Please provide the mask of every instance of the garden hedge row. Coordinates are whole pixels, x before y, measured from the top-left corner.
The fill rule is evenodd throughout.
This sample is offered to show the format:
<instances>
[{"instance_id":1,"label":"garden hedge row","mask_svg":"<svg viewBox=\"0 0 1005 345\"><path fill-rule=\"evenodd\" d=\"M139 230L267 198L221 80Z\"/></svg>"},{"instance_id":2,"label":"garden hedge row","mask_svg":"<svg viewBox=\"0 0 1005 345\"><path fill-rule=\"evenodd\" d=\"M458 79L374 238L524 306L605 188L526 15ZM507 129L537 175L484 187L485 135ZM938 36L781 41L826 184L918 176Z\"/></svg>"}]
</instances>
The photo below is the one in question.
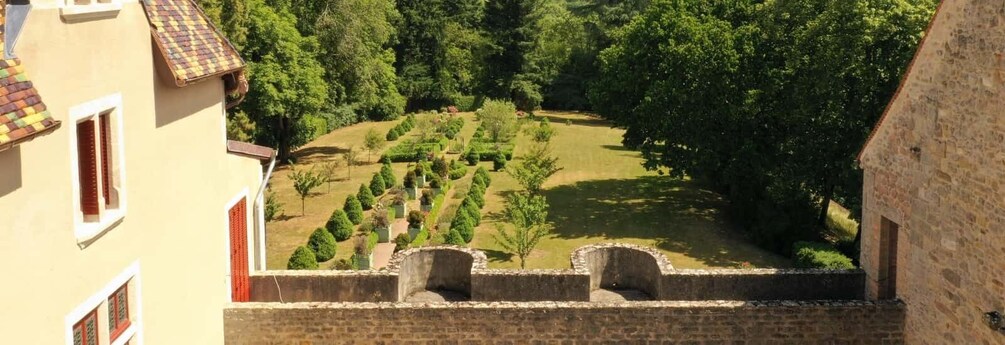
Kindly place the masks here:
<instances>
[{"instance_id":1,"label":"garden hedge row","mask_svg":"<svg viewBox=\"0 0 1005 345\"><path fill-rule=\"evenodd\" d=\"M793 249L793 255L794 263L797 268L813 268L836 269L853 269L854 267L851 259L843 254L830 244L814 242L805 242L801 241L794 244Z\"/></svg>"}]
</instances>

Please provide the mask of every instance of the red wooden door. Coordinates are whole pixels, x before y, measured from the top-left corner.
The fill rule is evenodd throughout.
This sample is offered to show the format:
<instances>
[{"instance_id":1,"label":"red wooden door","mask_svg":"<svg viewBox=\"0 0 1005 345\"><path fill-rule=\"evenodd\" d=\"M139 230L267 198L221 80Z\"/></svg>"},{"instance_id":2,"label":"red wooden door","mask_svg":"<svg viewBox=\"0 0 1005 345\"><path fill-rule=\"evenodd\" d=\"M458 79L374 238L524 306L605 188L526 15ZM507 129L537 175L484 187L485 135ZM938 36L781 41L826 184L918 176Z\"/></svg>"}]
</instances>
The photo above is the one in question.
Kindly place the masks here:
<instances>
[{"instance_id":1,"label":"red wooden door","mask_svg":"<svg viewBox=\"0 0 1005 345\"><path fill-rule=\"evenodd\" d=\"M247 237L247 218L246 201L242 199L230 209L229 213L230 233L232 300L235 302L246 302L250 300L248 256Z\"/></svg>"}]
</instances>

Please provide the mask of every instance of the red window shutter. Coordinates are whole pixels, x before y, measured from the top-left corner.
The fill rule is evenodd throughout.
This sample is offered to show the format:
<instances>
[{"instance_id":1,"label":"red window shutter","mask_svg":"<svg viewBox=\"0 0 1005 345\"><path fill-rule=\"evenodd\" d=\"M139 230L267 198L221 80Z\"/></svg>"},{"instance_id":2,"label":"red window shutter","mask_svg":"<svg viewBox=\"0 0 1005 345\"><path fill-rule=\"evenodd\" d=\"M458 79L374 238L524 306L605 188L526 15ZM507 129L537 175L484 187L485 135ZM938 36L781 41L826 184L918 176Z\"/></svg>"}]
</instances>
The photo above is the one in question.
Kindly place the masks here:
<instances>
[{"instance_id":1,"label":"red window shutter","mask_svg":"<svg viewBox=\"0 0 1005 345\"><path fill-rule=\"evenodd\" d=\"M73 341L74 345L97 345L98 341L97 322L97 309L87 315L73 327Z\"/></svg>"},{"instance_id":2,"label":"red window shutter","mask_svg":"<svg viewBox=\"0 0 1005 345\"><path fill-rule=\"evenodd\" d=\"M231 245L231 270L232 298L234 302L246 302L250 300L250 288L248 258L247 235L247 223L246 218L247 214L246 201L242 199L235 205L229 211Z\"/></svg>"},{"instance_id":3,"label":"red window shutter","mask_svg":"<svg viewBox=\"0 0 1005 345\"><path fill-rule=\"evenodd\" d=\"M106 113L100 115L100 126L101 146L102 150L101 155L101 172L103 191L103 196L105 201L105 205L110 205L111 201L110 195L111 177L110 173L111 159L111 144L110 137L111 135L109 121L110 114Z\"/></svg>"},{"instance_id":4,"label":"red window shutter","mask_svg":"<svg viewBox=\"0 0 1005 345\"><path fill-rule=\"evenodd\" d=\"M78 159L80 192L81 200L81 209L84 215L99 215L98 191L95 132L94 123L93 119L77 123L77 137Z\"/></svg>"}]
</instances>

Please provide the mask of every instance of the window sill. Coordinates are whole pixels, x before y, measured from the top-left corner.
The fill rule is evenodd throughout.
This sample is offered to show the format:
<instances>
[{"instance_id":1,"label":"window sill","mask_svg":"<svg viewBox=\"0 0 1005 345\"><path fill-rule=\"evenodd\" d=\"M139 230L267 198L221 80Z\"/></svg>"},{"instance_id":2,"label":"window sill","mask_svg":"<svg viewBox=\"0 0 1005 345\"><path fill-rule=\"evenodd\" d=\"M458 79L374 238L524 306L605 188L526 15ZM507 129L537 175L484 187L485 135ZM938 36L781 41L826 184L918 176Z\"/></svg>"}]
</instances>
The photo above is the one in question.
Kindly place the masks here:
<instances>
[{"instance_id":1,"label":"window sill","mask_svg":"<svg viewBox=\"0 0 1005 345\"><path fill-rule=\"evenodd\" d=\"M129 342L133 338L137 331L137 327L131 323L126 328L112 338L110 345L123 345Z\"/></svg>"},{"instance_id":2,"label":"window sill","mask_svg":"<svg viewBox=\"0 0 1005 345\"><path fill-rule=\"evenodd\" d=\"M119 209L115 210L106 210L105 216L103 216L99 222L93 222L79 223L76 225L75 234L78 244L84 244L89 243L108 230L122 221L125 214L123 210Z\"/></svg>"},{"instance_id":3,"label":"window sill","mask_svg":"<svg viewBox=\"0 0 1005 345\"><path fill-rule=\"evenodd\" d=\"M122 4L118 2L114 2L112 3L102 3L86 5L73 5L61 8L61 17L68 22L93 20L117 17L122 8Z\"/></svg>"}]
</instances>

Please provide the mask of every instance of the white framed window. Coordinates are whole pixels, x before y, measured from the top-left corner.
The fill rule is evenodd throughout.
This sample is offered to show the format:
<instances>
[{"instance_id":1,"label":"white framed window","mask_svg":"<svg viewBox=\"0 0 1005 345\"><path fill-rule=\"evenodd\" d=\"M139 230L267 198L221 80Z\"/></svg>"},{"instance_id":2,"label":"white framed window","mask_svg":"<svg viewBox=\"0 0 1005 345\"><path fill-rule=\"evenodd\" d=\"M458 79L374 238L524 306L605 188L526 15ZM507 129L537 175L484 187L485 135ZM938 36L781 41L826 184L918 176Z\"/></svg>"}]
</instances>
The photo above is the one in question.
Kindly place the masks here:
<instances>
[{"instance_id":1,"label":"white framed window","mask_svg":"<svg viewBox=\"0 0 1005 345\"><path fill-rule=\"evenodd\" d=\"M78 243L87 243L108 230L123 219L126 211L125 172L121 95L115 94L70 108L70 118L74 125L70 126L71 146L71 170L73 193L74 230Z\"/></svg>"},{"instance_id":2,"label":"white framed window","mask_svg":"<svg viewBox=\"0 0 1005 345\"><path fill-rule=\"evenodd\" d=\"M122 8L122 0L64 0L61 10L61 16L65 19L72 21L77 20L77 21L98 19L115 17Z\"/></svg>"},{"instance_id":3,"label":"white framed window","mask_svg":"<svg viewBox=\"0 0 1005 345\"><path fill-rule=\"evenodd\" d=\"M142 344L143 340L142 313L142 299L139 261L135 261L100 290L90 297L65 316L65 345L105 345Z\"/></svg>"}]
</instances>

